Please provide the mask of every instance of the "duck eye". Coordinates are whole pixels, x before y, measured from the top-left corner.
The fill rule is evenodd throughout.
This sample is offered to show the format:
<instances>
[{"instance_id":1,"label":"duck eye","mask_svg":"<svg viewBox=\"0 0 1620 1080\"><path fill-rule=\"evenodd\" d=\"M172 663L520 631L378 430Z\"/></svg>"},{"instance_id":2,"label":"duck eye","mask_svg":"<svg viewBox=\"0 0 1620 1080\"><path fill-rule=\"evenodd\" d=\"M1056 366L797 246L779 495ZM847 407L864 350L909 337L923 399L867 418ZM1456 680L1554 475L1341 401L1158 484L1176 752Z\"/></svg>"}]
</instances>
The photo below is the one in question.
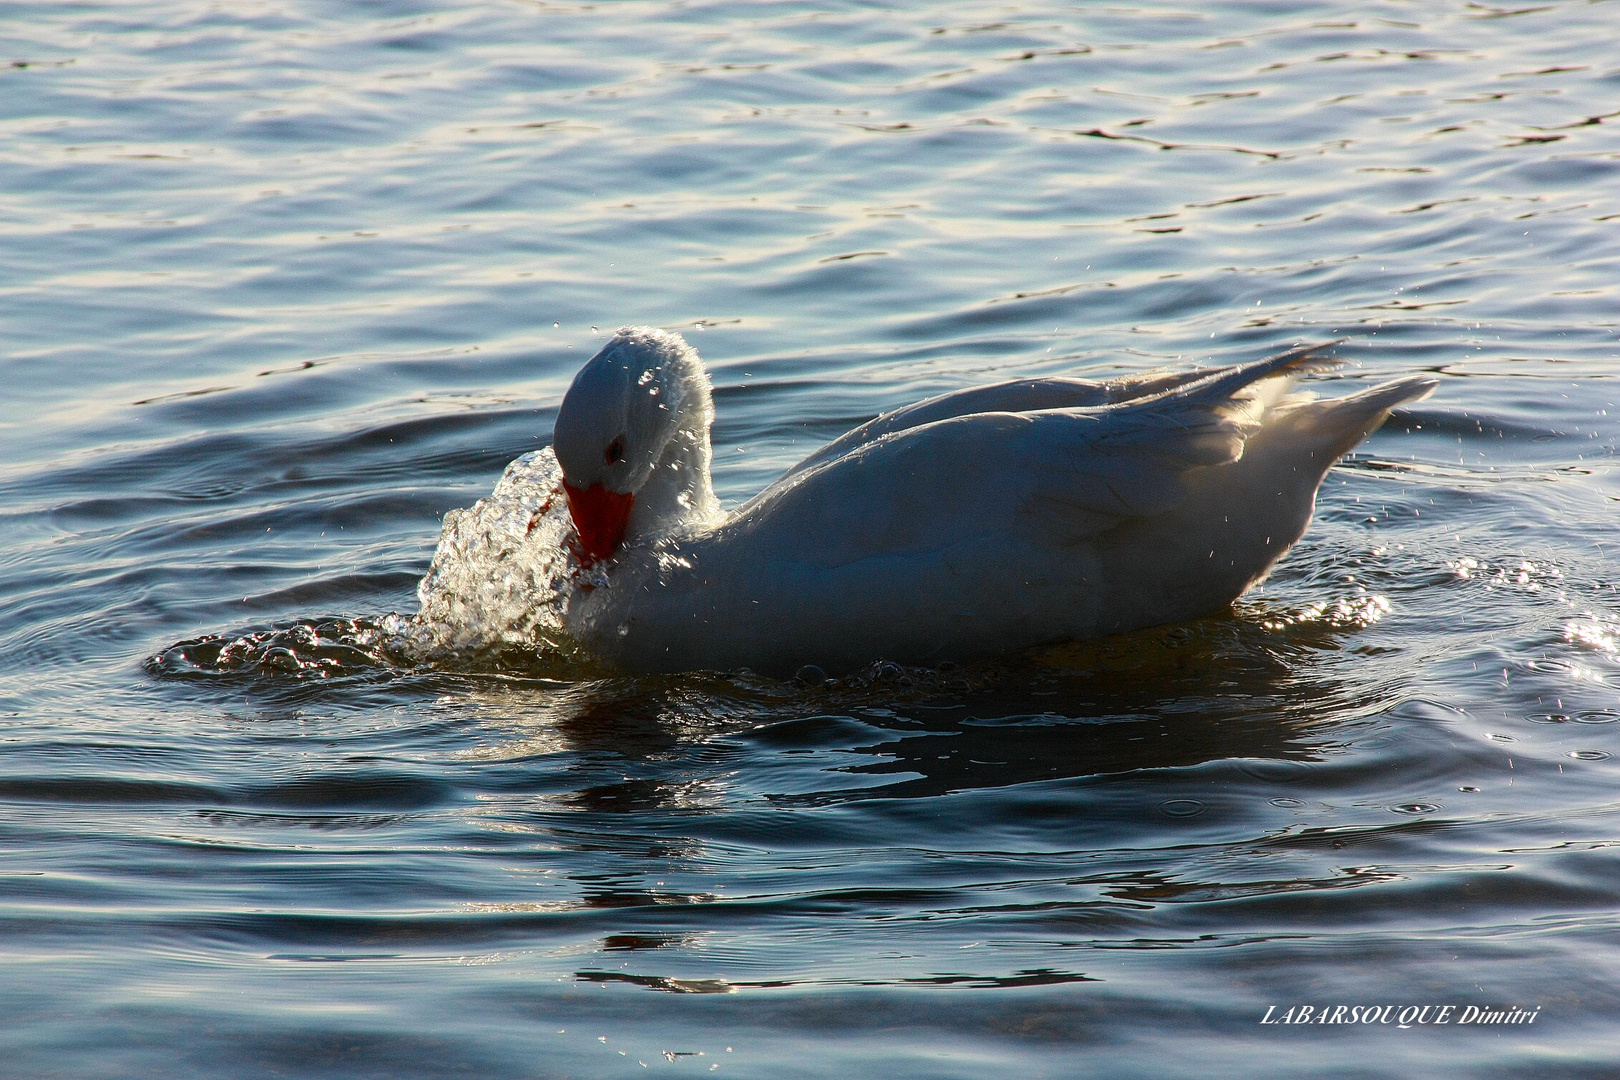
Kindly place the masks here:
<instances>
[{"instance_id":1,"label":"duck eye","mask_svg":"<svg viewBox=\"0 0 1620 1080\"><path fill-rule=\"evenodd\" d=\"M624 458L625 450L625 442L622 436L613 440L606 449L604 453L605 462L609 465L616 464Z\"/></svg>"}]
</instances>

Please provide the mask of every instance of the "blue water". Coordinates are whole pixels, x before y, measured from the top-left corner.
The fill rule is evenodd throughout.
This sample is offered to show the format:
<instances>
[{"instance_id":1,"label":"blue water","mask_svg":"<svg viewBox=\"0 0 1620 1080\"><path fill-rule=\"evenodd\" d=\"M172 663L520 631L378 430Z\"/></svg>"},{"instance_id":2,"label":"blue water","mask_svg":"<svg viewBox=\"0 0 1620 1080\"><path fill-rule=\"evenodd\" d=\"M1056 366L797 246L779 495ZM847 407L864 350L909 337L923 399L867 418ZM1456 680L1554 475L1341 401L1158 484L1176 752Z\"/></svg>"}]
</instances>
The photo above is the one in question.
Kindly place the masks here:
<instances>
[{"instance_id":1,"label":"blue water","mask_svg":"<svg viewBox=\"0 0 1620 1080\"><path fill-rule=\"evenodd\" d=\"M1613 1077L1620 1068L1620 794L1620 527L1620 67L1614 4L807 5L795 3L128 3L10 3L0 17L0 1072L24 1077L855 1076ZM1108 374L1253 358L1296 341L1348 337L1325 394L1420 370L1442 381L1330 475L1306 539L1233 615L951 672L875 667L825 686L723 672L657 679L575 677L540 663L414 666L366 644L389 613L411 614L445 513L487 495L508 461L545 445L567 380L617 325L678 328L703 352L717 380L716 490L731 505L843 430L929 393L1017 375ZM1267 1007L1416 1003L1540 1007L1533 1026L1263 1026Z\"/></svg>"}]
</instances>

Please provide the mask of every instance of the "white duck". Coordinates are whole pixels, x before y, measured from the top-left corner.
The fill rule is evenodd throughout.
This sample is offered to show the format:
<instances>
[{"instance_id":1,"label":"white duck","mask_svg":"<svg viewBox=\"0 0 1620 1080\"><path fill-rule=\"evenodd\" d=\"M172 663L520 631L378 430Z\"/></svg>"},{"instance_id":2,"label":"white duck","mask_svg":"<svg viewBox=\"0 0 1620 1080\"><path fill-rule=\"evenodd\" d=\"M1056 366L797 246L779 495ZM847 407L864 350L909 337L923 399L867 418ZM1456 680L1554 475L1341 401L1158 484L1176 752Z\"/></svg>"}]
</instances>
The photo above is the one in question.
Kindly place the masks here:
<instances>
[{"instance_id":1,"label":"white duck","mask_svg":"<svg viewBox=\"0 0 1620 1080\"><path fill-rule=\"evenodd\" d=\"M570 596L564 622L572 636L603 657L629 670L849 668L878 658L921 664L996 654L1202 616L1223 608L1262 578L1307 526L1318 487L1330 466L1382 423L1392 408L1431 394L1436 380L1413 376L1327 402L1288 392L1298 371L1324 363L1309 346L1246 365L1091 382L1064 378L1018 380L950 393L877 417L807 458L732 513L722 512L710 483L712 401L708 377L695 351L678 334L633 326L619 331L575 377L557 416L554 442L582 560L597 583Z\"/></svg>"}]
</instances>

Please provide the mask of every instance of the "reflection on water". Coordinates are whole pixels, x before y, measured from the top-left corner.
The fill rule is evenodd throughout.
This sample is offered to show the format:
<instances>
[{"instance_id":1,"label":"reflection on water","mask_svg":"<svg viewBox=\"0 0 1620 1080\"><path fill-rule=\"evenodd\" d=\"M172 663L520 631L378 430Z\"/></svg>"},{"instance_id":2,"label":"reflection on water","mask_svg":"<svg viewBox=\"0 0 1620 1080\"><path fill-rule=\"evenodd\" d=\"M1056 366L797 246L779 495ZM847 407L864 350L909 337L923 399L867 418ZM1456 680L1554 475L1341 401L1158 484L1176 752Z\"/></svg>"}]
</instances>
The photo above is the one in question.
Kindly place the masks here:
<instances>
[{"instance_id":1,"label":"reflection on water","mask_svg":"<svg viewBox=\"0 0 1620 1080\"><path fill-rule=\"evenodd\" d=\"M6 352L0 419L0 973L1 1043L22 1076L615 1076L657 1071L783 1076L1073 1076L1077 1059L1107 1076L1613 1074L1620 607L1614 590L1620 87L1608 4L816 8L796 4L296 3L13 5L0 13L0 319ZM1230 616L946 671L875 665L835 680L715 673L632 680L517 644L545 611L511 602L534 518L458 517L517 569L428 590L476 640L424 641L407 633L447 514L489 496L509 462L541 462L563 388L617 324L681 328L716 375L716 489L733 506L815 448L881 411L947 389L1028 374L1112 375L1250 358L1298 341L1344 336L1351 382L1429 371L1443 383L1330 474L1306 539ZM1261 1028L1267 1006L1342 1002L1541 1006L1531 1028Z\"/></svg>"}]
</instances>

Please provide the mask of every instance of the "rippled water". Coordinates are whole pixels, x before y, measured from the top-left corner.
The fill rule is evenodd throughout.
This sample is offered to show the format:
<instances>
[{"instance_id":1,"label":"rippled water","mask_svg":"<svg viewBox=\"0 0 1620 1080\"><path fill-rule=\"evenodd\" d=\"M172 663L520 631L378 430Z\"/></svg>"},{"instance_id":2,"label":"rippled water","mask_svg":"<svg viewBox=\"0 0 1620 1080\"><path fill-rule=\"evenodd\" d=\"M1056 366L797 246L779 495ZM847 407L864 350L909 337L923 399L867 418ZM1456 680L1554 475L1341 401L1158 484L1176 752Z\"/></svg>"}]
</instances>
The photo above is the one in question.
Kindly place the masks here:
<instances>
[{"instance_id":1,"label":"rippled water","mask_svg":"<svg viewBox=\"0 0 1620 1080\"><path fill-rule=\"evenodd\" d=\"M1620 97L1614 3L807 6L795 3L131 3L10 3L0 15L0 940L4 1067L30 1077L219 1076L847 1076L1610 1076L1618 1069L1620 605L1616 584ZM613 326L634 321L684 330L716 373L716 490L733 505L807 452L876 413L935 391L1024 374L1101 374L1250 358L1296 340L1348 336L1340 388L1423 369L1443 383L1331 474L1306 540L1232 616L946 673L878 666L827 685L718 674L635 680L495 655L478 664L406 664L388 651L387 615L410 615L445 513L488 494L508 462L546 445L562 388ZM1415 1003L1540 1007L1530 1026L1262 1026L1268 1006Z\"/></svg>"}]
</instances>

